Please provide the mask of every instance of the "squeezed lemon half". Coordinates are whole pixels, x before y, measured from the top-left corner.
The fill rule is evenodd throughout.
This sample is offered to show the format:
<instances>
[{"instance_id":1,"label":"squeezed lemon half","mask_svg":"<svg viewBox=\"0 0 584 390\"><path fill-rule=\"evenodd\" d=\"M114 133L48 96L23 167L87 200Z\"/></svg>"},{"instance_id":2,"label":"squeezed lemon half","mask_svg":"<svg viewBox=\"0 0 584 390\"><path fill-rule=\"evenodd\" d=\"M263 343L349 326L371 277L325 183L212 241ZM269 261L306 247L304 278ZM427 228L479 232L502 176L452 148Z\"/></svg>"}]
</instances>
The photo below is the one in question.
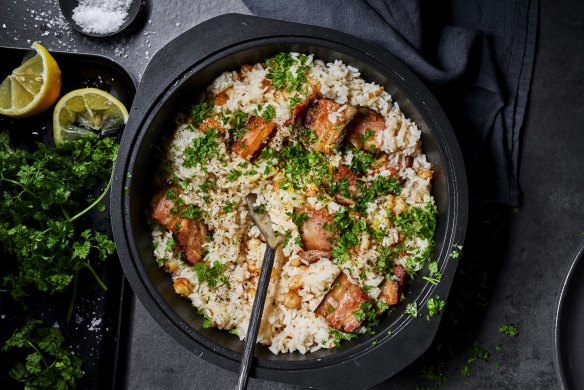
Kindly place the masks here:
<instances>
[{"instance_id":1,"label":"squeezed lemon half","mask_svg":"<svg viewBox=\"0 0 584 390\"><path fill-rule=\"evenodd\" d=\"M56 61L48 51L38 42L33 42L32 49L37 53L31 57L27 55L23 60L23 63L0 83L0 114L12 117L28 117L42 112L49 108L57 99L61 90L61 73Z\"/></svg>"},{"instance_id":2,"label":"squeezed lemon half","mask_svg":"<svg viewBox=\"0 0 584 390\"><path fill-rule=\"evenodd\" d=\"M120 101L110 94L104 91L94 88L82 88L70 92L61 98L55 107L53 115L53 132L55 144L58 146L65 141L79 139L85 134L90 131L98 132L103 135L107 135L116 131L123 127L127 123L128 117L128 112L125 106Z\"/></svg>"}]
</instances>

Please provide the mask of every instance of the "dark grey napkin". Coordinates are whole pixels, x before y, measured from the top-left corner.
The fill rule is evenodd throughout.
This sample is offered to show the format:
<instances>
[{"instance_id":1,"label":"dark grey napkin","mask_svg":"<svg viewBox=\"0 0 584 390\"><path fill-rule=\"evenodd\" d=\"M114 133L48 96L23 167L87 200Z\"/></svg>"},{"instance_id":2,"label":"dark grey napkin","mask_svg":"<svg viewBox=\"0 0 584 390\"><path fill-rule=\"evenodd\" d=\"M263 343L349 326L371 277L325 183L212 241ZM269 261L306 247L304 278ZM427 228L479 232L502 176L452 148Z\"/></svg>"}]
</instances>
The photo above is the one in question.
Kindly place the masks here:
<instances>
[{"instance_id":1,"label":"dark grey napkin","mask_svg":"<svg viewBox=\"0 0 584 390\"><path fill-rule=\"evenodd\" d=\"M400 59L422 78L435 94L446 112L457 134L467 167L471 197L476 200L517 206L521 198L518 182L519 137L524 117L534 60L537 20L538 0L454 0L450 1L422 0L370 0L358 1L342 0L242 0L252 13L262 16L333 28L356 36L381 46Z\"/></svg>"}]
</instances>

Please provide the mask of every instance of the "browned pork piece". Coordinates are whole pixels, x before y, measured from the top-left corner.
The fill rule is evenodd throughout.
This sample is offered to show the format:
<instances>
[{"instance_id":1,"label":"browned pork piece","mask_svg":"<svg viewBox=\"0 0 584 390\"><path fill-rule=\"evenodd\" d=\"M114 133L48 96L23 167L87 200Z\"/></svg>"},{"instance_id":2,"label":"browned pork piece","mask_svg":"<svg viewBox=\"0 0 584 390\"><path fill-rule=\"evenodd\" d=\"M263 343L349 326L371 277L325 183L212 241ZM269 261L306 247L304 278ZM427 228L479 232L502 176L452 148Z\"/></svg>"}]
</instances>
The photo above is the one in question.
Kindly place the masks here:
<instances>
[{"instance_id":1,"label":"browned pork piece","mask_svg":"<svg viewBox=\"0 0 584 390\"><path fill-rule=\"evenodd\" d=\"M378 134L384 131L385 127L385 120L383 116L374 110L366 107L361 107L347 128L349 140L355 147L371 151L379 151L381 146L377 139Z\"/></svg>"},{"instance_id":2,"label":"browned pork piece","mask_svg":"<svg viewBox=\"0 0 584 390\"><path fill-rule=\"evenodd\" d=\"M300 233L303 245L305 251L313 251L330 252L332 248L331 240L332 240L335 234L325 227L333 227L334 225L333 217L324 210L316 210L309 208L304 208L300 211L307 214L308 218L300 228Z\"/></svg>"},{"instance_id":3,"label":"browned pork piece","mask_svg":"<svg viewBox=\"0 0 584 390\"><path fill-rule=\"evenodd\" d=\"M312 250L303 251L305 250L300 250L299 253L300 257L310 263L313 263L321 259L321 258L325 258L329 259L333 256L332 255L330 251Z\"/></svg>"},{"instance_id":4,"label":"browned pork piece","mask_svg":"<svg viewBox=\"0 0 584 390\"><path fill-rule=\"evenodd\" d=\"M312 88L312 93L304 100L294 106L294 109L292 113L292 124L294 121L294 119L303 114L306 110L318 97L318 87L317 87L313 85Z\"/></svg>"},{"instance_id":5,"label":"browned pork piece","mask_svg":"<svg viewBox=\"0 0 584 390\"><path fill-rule=\"evenodd\" d=\"M398 279L397 281L393 279L386 279L381 286L381 292L378 298L390 306L398 304L400 301L401 295L405 286L407 278L406 273L404 267L398 265L394 267L394 274Z\"/></svg>"},{"instance_id":6,"label":"browned pork piece","mask_svg":"<svg viewBox=\"0 0 584 390\"><path fill-rule=\"evenodd\" d=\"M179 230L176 233L177 241L182 248L187 261L193 265L200 261L204 256L203 245L208 234L206 226L202 221L184 218L182 218Z\"/></svg>"},{"instance_id":7,"label":"browned pork piece","mask_svg":"<svg viewBox=\"0 0 584 390\"><path fill-rule=\"evenodd\" d=\"M339 112L341 105L330 99L320 99L313 102L308 109L303 123L305 128L313 131L317 138L316 142L312 144L308 142L304 142L306 147L323 153L330 154L333 152L333 148L342 141L346 126L356 114L357 110L349 104L345 104L346 108Z\"/></svg>"},{"instance_id":8,"label":"browned pork piece","mask_svg":"<svg viewBox=\"0 0 584 390\"><path fill-rule=\"evenodd\" d=\"M316 314L323 316L331 327L344 332L353 332L360 326L363 320L359 320L355 317L354 313L359 310L362 303L370 300L368 296L356 285L352 283L344 273L341 273L334 283L332 289L328 292L323 300L316 310Z\"/></svg>"},{"instance_id":9,"label":"browned pork piece","mask_svg":"<svg viewBox=\"0 0 584 390\"><path fill-rule=\"evenodd\" d=\"M168 197L168 191L174 191L179 194L181 190L174 186L169 188L161 190L154 195L151 205L152 207L152 219L159 223L167 229L173 232L184 254L187 261L193 265L200 261L203 257L203 244L208 233L205 225L202 221L180 217L179 212L180 207L175 207L175 202Z\"/></svg>"},{"instance_id":10,"label":"browned pork piece","mask_svg":"<svg viewBox=\"0 0 584 390\"><path fill-rule=\"evenodd\" d=\"M357 185L358 177L350 168L345 165L341 164L342 165L338 168L333 177L333 182L338 183L345 179L347 180L348 184L348 189L351 194L355 194L357 191ZM338 192L333 194L336 201L340 204L348 206L355 204L354 200L341 194L342 193Z\"/></svg>"},{"instance_id":11,"label":"browned pork piece","mask_svg":"<svg viewBox=\"0 0 584 390\"><path fill-rule=\"evenodd\" d=\"M167 197L167 192L173 192L180 193L177 187L172 186L157 192L154 196L151 203L152 209L152 213L151 215L152 219L156 221L168 230L175 230L181 219L178 213L170 212L175 206L174 202Z\"/></svg>"},{"instance_id":12,"label":"browned pork piece","mask_svg":"<svg viewBox=\"0 0 584 390\"><path fill-rule=\"evenodd\" d=\"M261 149L276 129L276 123L272 122L267 122L261 117L252 116L248 121L243 131L243 136L235 141L232 147L232 151L241 157L247 160L251 160Z\"/></svg>"}]
</instances>

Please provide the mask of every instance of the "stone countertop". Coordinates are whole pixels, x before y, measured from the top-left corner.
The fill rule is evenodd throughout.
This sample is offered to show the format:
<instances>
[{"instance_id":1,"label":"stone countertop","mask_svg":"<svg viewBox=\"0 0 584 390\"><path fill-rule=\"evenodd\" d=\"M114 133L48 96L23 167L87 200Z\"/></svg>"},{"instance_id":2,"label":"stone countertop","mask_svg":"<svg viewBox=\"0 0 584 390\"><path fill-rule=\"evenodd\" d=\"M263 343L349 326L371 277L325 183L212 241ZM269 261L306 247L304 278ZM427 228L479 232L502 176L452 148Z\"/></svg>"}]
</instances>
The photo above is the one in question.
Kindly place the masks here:
<instances>
[{"instance_id":1,"label":"stone countertop","mask_svg":"<svg viewBox=\"0 0 584 390\"><path fill-rule=\"evenodd\" d=\"M523 131L520 176L524 202L518 210L472 204L469 229L465 250L437 338L427 353L403 371L375 388L380 389L413 388L438 382L423 379L438 368L448 377L442 388L505 389L525 388L536 389L559 388L554 367L553 321L559 290L572 256L584 237L584 59L584 3L574 0L542 0L535 67L526 121ZM32 41L38 40L50 50L99 54L109 57L123 66L138 83L150 57L167 42L189 28L212 17L229 12L250 13L239 0L193 1L147 1L136 22L125 33L106 39L88 38L71 29L60 15L57 0L1 0L0 5L0 46L29 47ZM124 387L130 389L212 389L233 388L236 382L236 374L220 369L187 351L162 330L139 302L131 304L132 316L128 341ZM257 389L288 389L292 386L251 379L249 388ZM510 323L515 324L519 330L518 337L506 337L498 332L498 326ZM483 349L489 352L489 360L467 363ZM466 365L469 376L460 375Z\"/></svg>"}]
</instances>

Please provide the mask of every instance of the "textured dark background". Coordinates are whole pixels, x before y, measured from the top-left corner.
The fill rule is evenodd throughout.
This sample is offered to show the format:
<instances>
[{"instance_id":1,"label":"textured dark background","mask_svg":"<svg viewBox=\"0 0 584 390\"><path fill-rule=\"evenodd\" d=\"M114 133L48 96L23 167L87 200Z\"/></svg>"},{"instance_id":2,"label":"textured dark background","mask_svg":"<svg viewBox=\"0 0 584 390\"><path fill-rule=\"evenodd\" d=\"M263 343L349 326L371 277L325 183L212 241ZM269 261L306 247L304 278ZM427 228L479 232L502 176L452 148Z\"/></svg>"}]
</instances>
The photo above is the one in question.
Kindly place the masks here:
<instances>
[{"instance_id":1,"label":"textured dark background","mask_svg":"<svg viewBox=\"0 0 584 390\"><path fill-rule=\"evenodd\" d=\"M382 389L407 388L435 383L424 379L422 373L430 367L441 367L448 378L442 388L503 389L550 389L558 387L553 360L553 320L558 293L572 255L584 237L584 42L584 2L577 0L542 0L535 67L522 143L520 182L524 194L522 207L514 210L476 205L471 206L469 231L465 251L438 337L428 353L402 372L376 388ZM40 40L48 49L105 55L119 62L138 81L151 56L169 40L191 27L214 16L229 12L249 13L238 0L196 1L149 1L130 30L119 36L105 39L90 39L68 29L59 16L57 0L0 0L0 46L29 47L32 40ZM132 309L129 338L121 341L127 345L126 387L130 389L152 389L233 388L237 375L218 368L191 354L169 337L137 301ZM474 342L491 353L488 360L472 363L469 378L461 376L460 371L471 355L468 350ZM520 336L511 339L497 332L497 328L505 322L517 325ZM258 389L286 389L290 386L251 379L250 387ZM501 344L501 352L496 351L496 344Z\"/></svg>"}]
</instances>

